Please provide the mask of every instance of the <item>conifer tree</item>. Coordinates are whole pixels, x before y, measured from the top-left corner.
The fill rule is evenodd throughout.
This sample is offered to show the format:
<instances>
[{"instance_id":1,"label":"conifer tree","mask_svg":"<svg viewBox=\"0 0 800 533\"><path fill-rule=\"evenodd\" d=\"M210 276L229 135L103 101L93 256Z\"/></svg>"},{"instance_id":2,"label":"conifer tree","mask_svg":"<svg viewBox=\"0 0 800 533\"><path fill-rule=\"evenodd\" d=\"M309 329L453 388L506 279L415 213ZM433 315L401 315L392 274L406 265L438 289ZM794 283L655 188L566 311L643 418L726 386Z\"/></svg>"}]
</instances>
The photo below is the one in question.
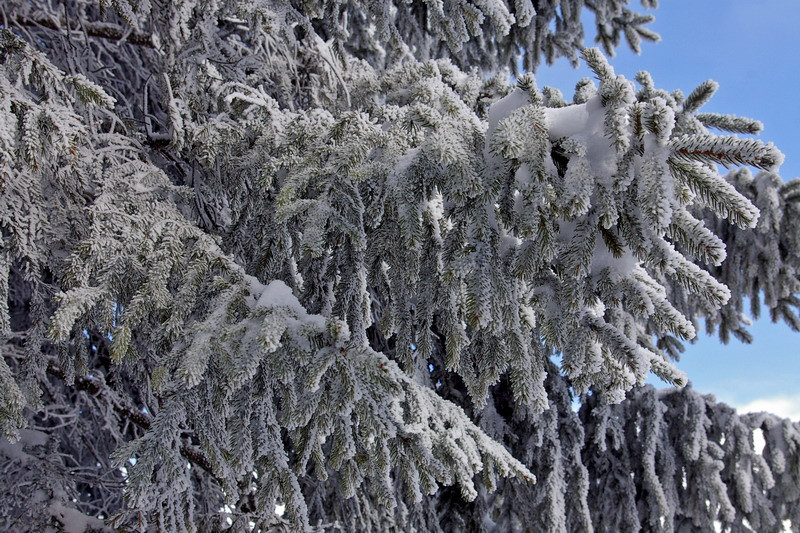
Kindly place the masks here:
<instances>
[{"instance_id":1,"label":"conifer tree","mask_svg":"<svg viewBox=\"0 0 800 533\"><path fill-rule=\"evenodd\" d=\"M701 111L718 86L710 80L687 94L659 89L646 71L627 81L606 61L623 39L635 50L659 37L646 27L652 18L622 0L236 0L153 2L149 0L6 0L0 16L0 531L486 531L781 531L785 523L800 532L800 425L768 414L744 415L693 390L673 362L704 321L710 332L750 341L743 303L800 330L800 181L784 182L776 173L784 156L774 146L748 136L763 128L756 120ZM597 78L579 80L572 96L537 84L533 71L559 57L586 62ZM584 11L594 16L597 48L584 48ZM676 387L660 391L643 385L650 372ZM753 446L753 432L762 432L766 443L761 454Z\"/></svg>"}]
</instances>

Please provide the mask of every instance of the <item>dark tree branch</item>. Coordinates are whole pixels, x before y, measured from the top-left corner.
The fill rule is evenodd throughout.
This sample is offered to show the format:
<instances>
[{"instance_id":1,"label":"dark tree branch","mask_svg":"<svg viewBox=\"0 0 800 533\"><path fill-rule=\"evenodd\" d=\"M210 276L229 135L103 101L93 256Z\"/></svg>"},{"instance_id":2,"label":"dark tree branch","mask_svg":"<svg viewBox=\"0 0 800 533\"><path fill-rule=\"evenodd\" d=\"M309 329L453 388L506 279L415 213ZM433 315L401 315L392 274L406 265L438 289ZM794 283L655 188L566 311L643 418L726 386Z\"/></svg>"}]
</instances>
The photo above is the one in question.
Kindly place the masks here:
<instances>
[{"instance_id":1,"label":"dark tree branch","mask_svg":"<svg viewBox=\"0 0 800 533\"><path fill-rule=\"evenodd\" d=\"M127 400L108 387L103 381L97 378L86 376L76 376L73 385L76 389L84 391L94 396L103 397L117 413L124 417L143 429L148 430L152 424L152 417L136 408ZM211 463L201 450L187 444L181 444L180 453L187 459L207 472L220 482L213 472ZM66 374L61 368L51 362L47 368L47 373L66 381Z\"/></svg>"},{"instance_id":2,"label":"dark tree branch","mask_svg":"<svg viewBox=\"0 0 800 533\"><path fill-rule=\"evenodd\" d=\"M11 25L45 28L59 32L66 32L68 36L72 33L85 33L91 37L101 38L151 48L156 48L152 35L130 30L115 24L102 22L85 22L79 26L71 26L65 21L43 16L20 16L10 20Z\"/></svg>"}]
</instances>

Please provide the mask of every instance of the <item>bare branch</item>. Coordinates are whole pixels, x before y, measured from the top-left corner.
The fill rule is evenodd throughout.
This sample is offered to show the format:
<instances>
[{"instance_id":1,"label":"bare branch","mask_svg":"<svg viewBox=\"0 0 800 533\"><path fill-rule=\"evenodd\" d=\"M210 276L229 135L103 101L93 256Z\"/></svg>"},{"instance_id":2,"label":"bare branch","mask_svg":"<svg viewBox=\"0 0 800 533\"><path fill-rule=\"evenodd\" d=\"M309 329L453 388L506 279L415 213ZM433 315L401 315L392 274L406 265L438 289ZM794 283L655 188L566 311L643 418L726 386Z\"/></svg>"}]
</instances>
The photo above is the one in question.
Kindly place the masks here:
<instances>
[{"instance_id":1,"label":"bare branch","mask_svg":"<svg viewBox=\"0 0 800 533\"><path fill-rule=\"evenodd\" d=\"M74 387L95 396L103 397L112 407L118 413L140 427L146 430L150 428L152 423L152 417L133 406L128 400L122 397L110 388L99 378L87 376L76 376L74 380ZM201 450L187 444L182 444L180 451L183 456L193 463L202 468L217 479L212 470L211 463ZM66 373L57 365L50 363L47 368L48 373L65 381Z\"/></svg>"},{"instance_id":2,"label":"bare branch","mask_svg":"<svg viewBox=\"0 0 800 533\"><path fill-rule=\"evenodd\" d=\"M54 31L70 33L85 33L90 36L146 47L155 48L155 44L152 35L135 31L115 24L102 22L83 22L82 27L72 26L62 19L55 19L51 17L39 16L26 17L20 16L10 20L11 25L47 28Z\"/></svg>"}]
</instances>

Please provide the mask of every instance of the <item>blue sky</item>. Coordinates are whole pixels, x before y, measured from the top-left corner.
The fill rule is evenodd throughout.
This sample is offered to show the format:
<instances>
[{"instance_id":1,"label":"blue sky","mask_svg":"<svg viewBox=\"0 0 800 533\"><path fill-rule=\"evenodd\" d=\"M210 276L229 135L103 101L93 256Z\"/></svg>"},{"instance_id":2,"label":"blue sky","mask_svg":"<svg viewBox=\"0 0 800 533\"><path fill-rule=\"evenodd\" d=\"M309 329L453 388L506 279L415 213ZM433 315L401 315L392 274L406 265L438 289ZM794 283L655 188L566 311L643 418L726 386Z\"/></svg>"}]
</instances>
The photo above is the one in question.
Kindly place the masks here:
<instances>
[{"instance_id":1,"label":"blue sky","mask_svg":"<svg viewBox=\"0 0 800 533\"><path fill-rule=\"evenodd\" d=\"M636 57L624 44L610 61L616 72L632 79L638 70L649 70L657 87L669 90L680 89L686 94L707 78L719 82L720 88L714 97L702 110L711 112L728 113L759 119L765 126L760 138L774 143L787 155L780 174L786 181L800 176L800 99L797 94L800 84L800 0L666 0L653 12L657 20L649 26L661 35L662 41L656 44L644 43L642 54ZM800 333L793 332L783 323L773 325L764 313L751 329L756 340L748 346L734 339L726 346L702 333L696 344L688 346L678 366L688 374L695 389L703 393L712 393L720 400L746 410L768 410L800 420ZM567 99L571 98L575 82L582 77L593 75L584 67L574 71L564 59L552 67L542 66L536 74L538 86L549 85L561 89ZM591 46L594 35L593 19L589 18L586 31ZM641 10L637 2L632 2L634 9Z\"/></svg>"}]
</instances>

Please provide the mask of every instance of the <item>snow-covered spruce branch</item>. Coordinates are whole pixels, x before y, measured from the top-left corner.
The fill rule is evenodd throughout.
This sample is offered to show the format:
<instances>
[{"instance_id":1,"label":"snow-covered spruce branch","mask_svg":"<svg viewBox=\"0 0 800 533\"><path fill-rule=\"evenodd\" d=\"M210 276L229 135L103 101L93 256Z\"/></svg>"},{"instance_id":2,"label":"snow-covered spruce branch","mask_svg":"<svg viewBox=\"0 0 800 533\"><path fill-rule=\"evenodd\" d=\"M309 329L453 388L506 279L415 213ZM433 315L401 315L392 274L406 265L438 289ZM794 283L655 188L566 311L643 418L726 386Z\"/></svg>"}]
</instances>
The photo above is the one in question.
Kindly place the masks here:
<instances>
[{"instance_id":1,"label":"snow-covered spruce branch","mask_svg":"<svg viewBox=\"0 0 800 533\"><path fill-rule=\"evenodd\" d=\"M151 513L154 505L190 505L189 481L173 454L175 449L186 455L181 434L187 430L201 447L203 462L228 494L241 492L240 478L258 472L258 488L278 482L281 490L269 497L256 491L257 513L268 512L280 496L293 522L303 524L307 513L295 472L313 468L323 480L327 469L340 470L351 494L367 477L384 486L383 494L391 495L389 455L400 454L408 458L399 468L417 502L440 484L461 484L465 498L475 498L472 476L483 469L487 477L515 475L534 481L528 470L473 425L459 408L420 387L401 372L395 363L355 342L351 346L346 323L307 313L285 284L276 280L265 287L222 253L213 241L187 222L162 195L173 188L158 170L130 161L106 181L92 209L92 235L119 235L118 241L104 239L100 249L90 240L80 245L69 271L77 286L63 294L49 327L54 340L68 342L81 318L93 312L108 312L109 295L127 293L130 297L116 300L115 322L109 356L117 363L134 361L153 344L172 348L162 364L149 370L156 395L165 406L155 414L144 435L114 452L120 463L134 456L137 464L129 466L128 492L133 509ZM251 454L230 457L229 441L245 438L235 420L244 415L237 408L218 410L220 405L235 405L247 397L241 408L261 412L260 447L250 444ZM158 464L173 471L186 493L172 489L152 502L149 481ZM144 277L130 275L138 269L129 264L114 266L114 257L121 249L150 250ZM165 329L148 338L140 326L153 313L161 313ZM291 470L279 428L288 429L297 463ZM340 454L327 455L322 446L330 439L343 439ZM177 307L169 301L166 283L177 284L174 290L183 295ZM272 405L273 395L282 398L279 409ZM182 341L190 331L192 342ZM203 292L206 300L195 299Z\"/></svg>"},{"instance_id":2,"label":"snow-covered spruce branch","mask_svg":"<svg viewBox=\"0 0 800 533\"><path fill-rule=\"evenodd\" d=\"M765 413L737 415L733 409L691 389L655 391L651 386L630 393L625 403L605 406L592 397L581 408L580 417L586 430L586 442L592 444L584 460L589 471L592 521L596 529L680 531L684 527L714 528L716 522L725 528L759 531L783 531L783 520L797 517L798 492L785 484L789 470L795 471L800 450L800 424ZM753 433L761 433L766 443L762 453L754 449Z\"/></svg>"},{"instance_id":3,"label":"snow-covered spruce branch","mask_svg":"<svg viewBox=\"0 0 800 533\"><path fill-rule=\"evenodd\" d=\"M720 137L707 134L703 136L685 136L674 139L670 142L670 146L676 156L686 159L725 164L749 165L769 171L773 171L779 167L783 160L783 155L771 144L766 145L759 140L751 139L743 139L733 136Z\"/></svg>"},{"instance_id":4,"label":"snow-covered spruce branch","mask_svg":"<svg viewBox=\"0 0 800 533\"><path fill-rule=\"evenodd\" d=\"M26 423L52 436L36 453L92 474L48 476L40 469L7 460L0 467L25 483L5 489L0 505L43 529L50 517L34 517L42 496L68 516L104 516L116 528L202 531L336 528L353 531L515 530L678 529L690 521L773 528L792 513L794 469L769 493L764 466L744 447L751 425L688 391L656 397L638 387L651 371L678 385L687 380L671 362L701 321L744 338L743 298L796 326L799 288L798 187L769 172L718 174L714 163L776 165L781 157L771 146L709 133L757 129L756 123L698 112L717 87L708 81L687 95L659 90L646 72L633 83L617 75L598 50L582 49L581 2L410 2L194 2L118 2L103 10L90 0L72 0L55 6L12 0L0 39L0 335L25 336L24 357L4 355L0 370L0 429L10 437ZM581 80L571 98L522 74L514 86L493 73L504 64L515 69L522 49L526 68L562 56L576 62L580 50L599 81ZM585 2L596 18L601 44L611 51L624 35L632 46L655 37L624 1ZM159 47L125 46L87 31L95 25L151 38ZM574 391L587 394L581 420L570 410ZM62 28L15 23L15 17L42 17ZM198 452L208 470L187 465L186 446ZM792 462L792 436L772 445ZM91 395L90 375L107 377L106 388ZM620 513L594 517L593 509L606 509L611 494ZM692 428L691 446L673 436L682 426ZM121 397L151 412L140 418ZM700 486L680 491L683 473ZM768 427L793 428L789 423L769 418Z\"/></svg>"},{"instance_id":5,"label":"snow-covered spruce branch","mask_svg":"<svg viewBox=\"0 0 800 533\"><path fill-rule=\"evenodd\" d=\"M763 129L763 124L759 121L750 118L719 114L717 113L698 113L696 117L704 126L733 133L754 134L760 133Z\"/></svg>"}]
</instances>

